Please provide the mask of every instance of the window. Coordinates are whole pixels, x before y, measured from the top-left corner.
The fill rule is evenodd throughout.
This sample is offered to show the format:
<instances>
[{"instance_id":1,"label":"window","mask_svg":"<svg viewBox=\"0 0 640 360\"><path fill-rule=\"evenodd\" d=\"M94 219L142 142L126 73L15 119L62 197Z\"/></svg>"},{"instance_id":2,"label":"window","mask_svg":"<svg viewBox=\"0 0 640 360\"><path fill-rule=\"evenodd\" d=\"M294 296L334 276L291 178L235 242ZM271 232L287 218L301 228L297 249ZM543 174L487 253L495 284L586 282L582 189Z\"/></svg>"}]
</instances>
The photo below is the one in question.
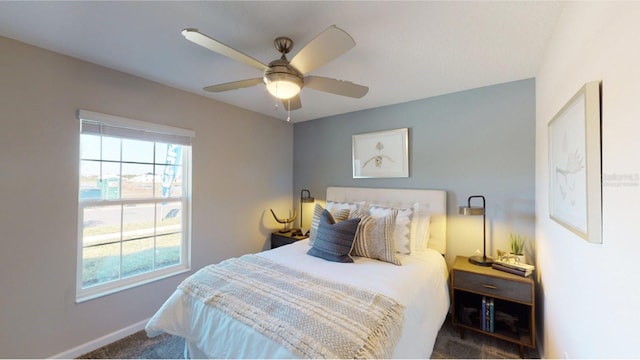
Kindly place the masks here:
<instances>
[{"instance_id":1,"label":"window","mask_svg":"<svg viewBox=\"0 0 640 360\"><path fill-rule=\"evenodd\" d=\"M80 302L189 270L190 209L191 141L196 134L192 131L80 110L80 140L78 210L78 257L76 301Z\"/></svg>"}]
</instances>

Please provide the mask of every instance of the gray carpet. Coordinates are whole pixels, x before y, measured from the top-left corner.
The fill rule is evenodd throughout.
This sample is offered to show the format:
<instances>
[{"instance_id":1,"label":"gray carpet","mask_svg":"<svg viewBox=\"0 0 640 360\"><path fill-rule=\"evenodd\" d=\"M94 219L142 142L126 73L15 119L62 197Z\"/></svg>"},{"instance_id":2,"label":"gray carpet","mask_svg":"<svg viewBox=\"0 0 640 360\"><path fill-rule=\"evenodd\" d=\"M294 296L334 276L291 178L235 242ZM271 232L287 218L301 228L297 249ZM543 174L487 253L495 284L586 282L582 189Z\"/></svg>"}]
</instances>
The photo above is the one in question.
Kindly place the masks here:
<instances>
[{"instance_id":1,"label":"gray carpet","mask_svg":"<svg viewBox=\"0 0 640 360\"><path fill-rule=\"evenodd\" d=\"M520 346L500 339L493 338L477 332L469 331L464 331L464 339L461 339L459 331L453 325L448 317L438 334L431 357L433 359L516 359L520 358L519 352ZM539 359L538 351L525 347L523 357L530 359Z\"/></svg>"},{"instance_id":2,"label":"gray carpet","mask_svg":"<svg viewBox=\"0 0 640 360\"><path fill-rule=\"evenodd\" d=\"M439 332L431 358L436 359L500 359L519 358L519 346L502 340L496 339L466 330L464 339L460 339L459 333L451 324L448 318ZM114 343L79 357L85 359L173 359L184 358L184 340L178 337L169 335L163 335L153 338L148 338L145 332L141 331ZM524 358L539 358L538 353L534 350L525 347Z\"/></svg>"},{"instance_id":3,"label":"gray carpet","mask_svg":"<svg viewBox=\"0 0 640 360\"><path fill-rule=\"evenodd\" d=\"M89 353L83 355L78 359L179 359L184 358L184 340L179 337L165 334L152 338L148 338L145 331L141 331L101 348Z\"/></svg>"}]
</instances>

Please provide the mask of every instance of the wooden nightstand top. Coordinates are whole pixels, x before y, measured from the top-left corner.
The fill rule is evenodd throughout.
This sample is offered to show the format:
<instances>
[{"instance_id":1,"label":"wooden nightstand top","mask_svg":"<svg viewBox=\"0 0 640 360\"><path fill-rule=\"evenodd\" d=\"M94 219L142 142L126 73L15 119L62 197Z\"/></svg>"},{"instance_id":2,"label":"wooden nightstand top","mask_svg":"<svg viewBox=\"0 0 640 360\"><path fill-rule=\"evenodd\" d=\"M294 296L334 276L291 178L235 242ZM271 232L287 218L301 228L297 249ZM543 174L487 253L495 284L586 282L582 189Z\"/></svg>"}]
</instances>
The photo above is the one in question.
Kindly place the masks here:
<instances>
[{"instance_id":1,"label":"wooden nightstand top","mask_svg":"<svg viewBox=\"0 0 640 360\"><path fill-rule=\"evenodd\" d=\"M531 276L527 277L523 277L518 275L511 274L506 272L494 269L490 266L486 267L473 264L468 261L468 257L461 256L457 256L453 265L452 270L457 271L463 271L483 275L500 278L508 280L522 282L530 284L533 284L533 280Z\"/></svg>"},{"instance_id":2,"label":"wooden nightstand top","mask_svg":"<svg viewBox=\"0 0 640 360\"><path fill-rule=\"evenodd\" d=\"M293 232L285 232L275 231L271 234L278 236L286 237L289 238L297 240L301 240L306 239L309 237L308 235L300 236L293 235Z\"/></svg>"}]
</instances>

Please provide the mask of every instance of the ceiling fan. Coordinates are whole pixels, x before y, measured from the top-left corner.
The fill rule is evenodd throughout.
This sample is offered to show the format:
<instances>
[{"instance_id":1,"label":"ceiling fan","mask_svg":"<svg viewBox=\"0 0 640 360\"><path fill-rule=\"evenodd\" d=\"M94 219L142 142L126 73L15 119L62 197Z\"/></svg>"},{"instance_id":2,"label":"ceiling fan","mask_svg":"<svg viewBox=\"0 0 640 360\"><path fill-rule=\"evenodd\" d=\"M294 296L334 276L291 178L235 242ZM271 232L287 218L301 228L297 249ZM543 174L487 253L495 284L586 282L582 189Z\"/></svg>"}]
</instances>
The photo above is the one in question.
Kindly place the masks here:
<instances>
[{"instance_id":1,"label":"ceiling fan","mask_svg":"<svg viewBox=\"0 0 640 360\"><path fill-rule=\"evenodd\" d=\"M301 102L298 95L303 86L325 92L355 98L362 98L368 91L368 87L341 80L324 77L304 75L329 62L354 47L356 43L349 34L333 25L323 31L306 45L289 61L286 56L293 46L293 41L287 37L279 37L274 40L275 49L282 54L280 58L272 61L267 65L227 45L204 34L193 28L184 29L181 34L189 41L234 60L239 61L263 71L263 77L243 80L204 87L207 92L220 92L254 86L263 82L272 95L282 100L284 107L289 111L301 108Z\"/></svg>"}]
</instances>

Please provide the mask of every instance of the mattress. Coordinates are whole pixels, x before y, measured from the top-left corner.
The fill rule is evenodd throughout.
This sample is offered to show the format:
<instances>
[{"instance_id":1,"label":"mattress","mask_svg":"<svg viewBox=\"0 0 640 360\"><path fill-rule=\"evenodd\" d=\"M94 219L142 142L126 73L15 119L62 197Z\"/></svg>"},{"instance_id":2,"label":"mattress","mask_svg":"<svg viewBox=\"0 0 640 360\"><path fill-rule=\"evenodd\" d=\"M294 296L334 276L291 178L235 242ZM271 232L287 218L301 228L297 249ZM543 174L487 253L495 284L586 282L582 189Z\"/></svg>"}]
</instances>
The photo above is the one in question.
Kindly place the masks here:
<instances>
[{"instance_id":1,"label":"mattress","mask_svg":"<svg viewBox=\"0 0 640 360\"><path fill-rule=\"evenodd\" d=\"M258 255L290 268L322 278L363 288L391 297L405 307L402 333L393 354L395 358L427 358L431 355L437 334L449 310L448 271L443 257L439 252L429 249L407 255L400 255L402 266L362 257L354 257L354 263L336 263L306 255L309 245L307 239L293 244L262 252ZM178 288L150 320L146 327L147 334L152 337L164 333L185 337L188 354L191 358L297 358L296 354L244 324L235 320L220 311L184 294Z\"/></svg>"}]
</instances>

